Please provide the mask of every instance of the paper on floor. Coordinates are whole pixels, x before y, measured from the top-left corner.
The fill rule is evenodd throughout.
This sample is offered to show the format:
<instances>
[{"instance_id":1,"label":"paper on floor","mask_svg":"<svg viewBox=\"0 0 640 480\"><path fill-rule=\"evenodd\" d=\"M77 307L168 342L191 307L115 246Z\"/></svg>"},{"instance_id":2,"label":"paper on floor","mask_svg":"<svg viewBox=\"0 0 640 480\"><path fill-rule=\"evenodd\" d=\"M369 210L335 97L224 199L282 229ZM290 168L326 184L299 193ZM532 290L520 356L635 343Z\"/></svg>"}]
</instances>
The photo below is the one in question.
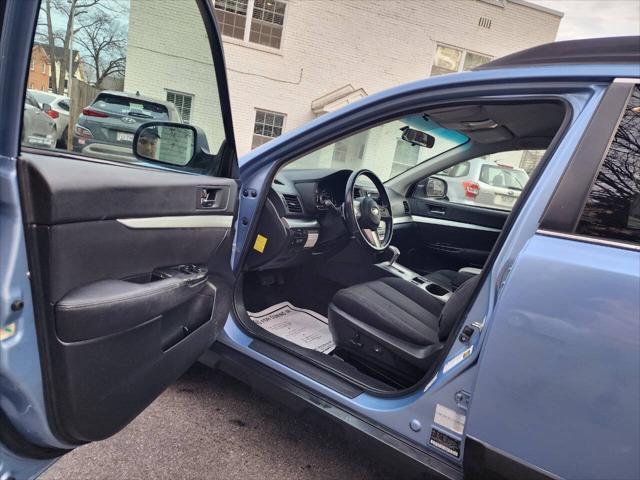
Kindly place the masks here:
<instances>
[{"instance_id":1,"label":"paper on floor","mask_svg":"<svg viewBox=\"0 0 640 480\"><path fill-rule=\"evenodd\" d=\"M310 310L298 308L287 302L282 302L256 313L249 312L250 318L257 324L271 333L300 346L328 354L335 348L328 326L328 320L319 314Z\"/></svg>"}]
</instances>

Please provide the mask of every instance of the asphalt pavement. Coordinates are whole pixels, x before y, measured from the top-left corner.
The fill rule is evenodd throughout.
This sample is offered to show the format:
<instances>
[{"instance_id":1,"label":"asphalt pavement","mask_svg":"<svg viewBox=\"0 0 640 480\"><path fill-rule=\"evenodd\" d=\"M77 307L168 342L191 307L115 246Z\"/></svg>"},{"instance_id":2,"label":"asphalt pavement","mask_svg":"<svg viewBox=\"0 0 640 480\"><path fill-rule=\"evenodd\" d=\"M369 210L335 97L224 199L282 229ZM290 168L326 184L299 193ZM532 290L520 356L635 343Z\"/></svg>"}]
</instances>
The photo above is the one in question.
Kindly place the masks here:
<instances>
[{"instance_id":1,"label":"asphalt pavement","mask_svg":"<svg viewBox=\"0 0 640 480\"><path fill-rule=\"evenodd\" d=\"M125 429L110 439L81 447L68 454L44 474L45 479L209 479L392 479L400 477L389 463L364 450L335 423L291 410L277 402L267 399L247 386L220 372L214 372L198 364L173 385Z\"/></svg>"}]
</instances>

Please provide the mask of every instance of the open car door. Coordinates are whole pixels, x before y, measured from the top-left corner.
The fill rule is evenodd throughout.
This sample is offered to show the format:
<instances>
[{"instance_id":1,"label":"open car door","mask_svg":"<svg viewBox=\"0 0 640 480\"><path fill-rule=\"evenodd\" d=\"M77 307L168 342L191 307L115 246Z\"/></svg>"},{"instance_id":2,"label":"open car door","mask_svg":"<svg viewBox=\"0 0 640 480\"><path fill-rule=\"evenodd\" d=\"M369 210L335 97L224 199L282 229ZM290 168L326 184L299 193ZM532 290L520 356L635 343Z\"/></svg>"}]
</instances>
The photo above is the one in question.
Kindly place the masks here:
<instances>
[{"instance_id":1,"label":"open car door","mask_svg":"<svg viewBox=\"0 0 640 480\"><path fill-rule=\"evenodd\" d=\"M238 184L234 177L236 155L222 49L211 2L206 0L110 2L126 9L116 13L129 19L119 25L128 30L124 91L106 91L96 83L96 72L83 78L75 72L70 95L73 138L68 150L33 148L36 138L22 144L24 94L36 69L31 65L41 47L39 26L57 17L50 2L11 0L0 5L1 35L0 102L4 122L0 132L1 247L2 251L0 399L0 478L35 476L56 458L82 444L107 438L122 429L188 368L214 342L230 310L233 281L231 258L234 224L238 200ZM199 147L194 157L193 146L158 133L132 141L141 124L152 120L197 125ZM106 2L70 2L78 8L76 22L82 23L92 15L110 14L108 9L92 12ZM152 144L156 157L146 160L132 153L142 145ZM60 57L49 63L64 71L65 63ZM168 57L176 63L167 69ZM45 45L44 54L55 55Z\"/></svg>"}]
</instances>

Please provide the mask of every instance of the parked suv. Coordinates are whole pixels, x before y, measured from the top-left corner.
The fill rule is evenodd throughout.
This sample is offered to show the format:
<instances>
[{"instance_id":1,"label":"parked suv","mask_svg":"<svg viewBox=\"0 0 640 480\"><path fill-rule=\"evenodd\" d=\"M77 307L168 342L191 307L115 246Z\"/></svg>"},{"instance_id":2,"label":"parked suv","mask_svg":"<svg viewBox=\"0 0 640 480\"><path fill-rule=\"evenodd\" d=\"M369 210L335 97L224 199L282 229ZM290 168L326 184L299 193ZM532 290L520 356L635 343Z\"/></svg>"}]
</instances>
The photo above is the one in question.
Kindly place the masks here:
<instances>
[{"instance_id":1,"label":"parked suv","mask_svg":"<svg viewBox=\"0 0 640 480\"><path fill-rule=\"evenodd\" d=\"M478 159L463 162L442 172L432 178L440 178L447 182L447 197L451 202L506 210L510 211L530 177L525 170L502 163L483 158Z\"/></svg>"},{"instance_id":2,"label":"parked suv","mask_svg":"<svg viewBox=\"0 0 640 480\"><path fill-rule=\"evenodd\" d=\"M123 156L131 156L131 146L135 132L141 124L151 121L165 121L182 123L181 117L173 103L143 96L138 91L134 94L125 92L109 91L103 91L97 95L94 101L87 107L82 110L73 132L73 150L91 154Z\"/></svg>"}]
</instances>

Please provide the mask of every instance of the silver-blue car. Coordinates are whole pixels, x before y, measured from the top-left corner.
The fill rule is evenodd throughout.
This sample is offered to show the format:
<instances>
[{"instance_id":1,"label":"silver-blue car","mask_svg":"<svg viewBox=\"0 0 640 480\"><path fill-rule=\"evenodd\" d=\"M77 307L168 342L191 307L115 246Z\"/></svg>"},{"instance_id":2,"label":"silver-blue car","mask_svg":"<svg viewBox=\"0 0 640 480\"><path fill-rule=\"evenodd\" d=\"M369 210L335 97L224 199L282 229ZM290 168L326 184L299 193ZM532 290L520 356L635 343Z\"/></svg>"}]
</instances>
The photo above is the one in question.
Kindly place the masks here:
<instances>
[{"instance_id":1,"label":"silver-blue car","mask_svg":"<svg viewBox=\"0 0 640 480\"><path fill-rule=\"evenodd\" d=\"M0 78L2 125L0 129L0 478L32 478L75 447L110 437L127 425L196 361L227 372L252 385L284 396L302 409L316 409L387 451L388 458L440 479L512 478L637 479L640 473L640 38L629 37L563 42L543 45L487 63L473 71L425 79L363 98L277 137L285 124L280 116L261 113L254 134L274 139L238 159L219 24L247 14L239 11L215 12L213 1L131 2L131 9L145 9L145 22L129 22L131 29L165 24L152 32L130 30L124 88L146 81L149 96L169 94L185 116L188 86L213 92L206 103L189 103L190 123L147 117L126 140L135 162L20 144L26 79L39 1L10 0L0 5L2 22ZM460 202L448 193L451 168L489 155L525 173L517 197L498 208ZM199 47L180 50L191 34Z\"/></svg>"}]
</instances>

